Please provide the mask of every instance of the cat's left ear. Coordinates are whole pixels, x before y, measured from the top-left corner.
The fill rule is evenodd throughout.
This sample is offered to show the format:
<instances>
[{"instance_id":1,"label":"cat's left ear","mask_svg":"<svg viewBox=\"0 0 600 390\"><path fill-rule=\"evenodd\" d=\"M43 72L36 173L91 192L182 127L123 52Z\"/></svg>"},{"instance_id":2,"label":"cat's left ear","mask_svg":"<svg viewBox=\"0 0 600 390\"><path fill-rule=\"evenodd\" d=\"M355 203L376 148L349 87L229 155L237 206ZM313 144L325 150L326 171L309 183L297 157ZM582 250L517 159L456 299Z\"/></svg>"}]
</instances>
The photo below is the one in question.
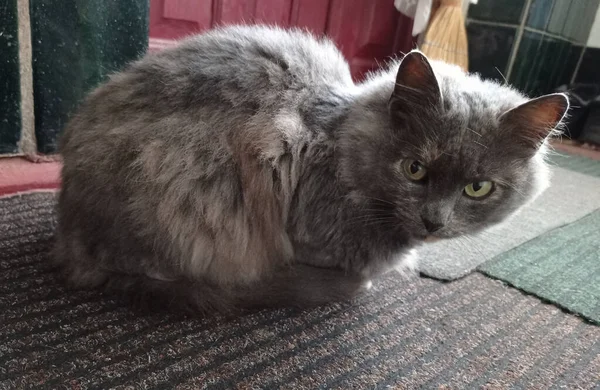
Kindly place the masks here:
<instances>
[{"instance_id":1,"label":"cat's left ear","mask_svg":"<svg viewBox=\"0 0 600 390\"><path fill-rule=\"evenodd\" d=\"M500 118L501 126L504 126L511 134L519 139L527 146L537 149L550 134L554 131L569 109L569 102L568 98L565 94L557 93L542 96L531 100L504 113Z\"/></svg>"},{"instance_id":2,"label":"cat's left ear","mask_svg":"<svg viewBox=\"0 0 600 390\"><path fill-rule=\"evenodd\" d=\"M391 112L404 112L414 110L422 110L424 105L429 106L433 106L440 105L442 100L440 89L436 78L428 59L420 51L414 50L405 55L400 64L397 74L395 87L389 101L389 107Z\"/></svg>"}]
</instances>

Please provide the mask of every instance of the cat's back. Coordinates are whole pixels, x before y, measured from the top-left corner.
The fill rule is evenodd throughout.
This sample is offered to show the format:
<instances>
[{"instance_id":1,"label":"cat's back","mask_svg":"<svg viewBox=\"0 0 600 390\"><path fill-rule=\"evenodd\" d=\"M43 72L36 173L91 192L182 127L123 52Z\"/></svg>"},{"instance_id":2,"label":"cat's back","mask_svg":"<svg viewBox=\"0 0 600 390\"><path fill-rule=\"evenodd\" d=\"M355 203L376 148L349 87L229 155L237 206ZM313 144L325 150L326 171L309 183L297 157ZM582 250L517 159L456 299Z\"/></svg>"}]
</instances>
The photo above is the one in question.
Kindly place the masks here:
<instances>
[{"instance_id":1,"label":"cat's back","mask_svg":"<svg viewBox=\"0 0 600 390\"><path fill-rule=\"evenodd\" d=\"M260 26L231 26L212 30L183 41L180 46L170 51L166 50L155 59L170 59L183 62L190 73L200 73L209 78L228 78L236 81L238 87L246 87L262 89L268 87L310 88L319 85L339 85L344 86L353 85L347 63L340 52L330 40L316 37L304 30L283 28Z\"/></svg>"},{"instance_id":2,"label":"cat's back","mask_svg":"<svg viewBox=\"0 0 600 390\"><path fill-rule=\"evenodd\" d=\"M266 114L271 117L297 111L300 106L306 107L334 92L354 88L349 68L343 56L331 41L317 38L310 34L296 29L287 30L265 26L229 26L212 30L182 41L175 47L150 55L132 64L125 70L112 76L109 81L90 94L66 130L62 140L63 151L68 152L71 133L77 132L82 143L89 143L84 134L97 141L109 131L113 137L131 136L131 128L135 127L136 138L160 137L162 128L188 128L187 123L205 123L207 131L221 131L225 128L236 128L258 114Z\"/></svg>"},{"instance_id":3,"label":"cat's back","mask_svg":"<svg viewBox=\"0 0 600 390\"><path fill-rule=\"evenodd\" d=\"M148 99L145 104L155 102L161 97L160 105L168 109L197 109L207 105L223 109L248 105L274 108L298 99L298 94L319 93L326 90L353 86L348 64L333 43L326 39L320 39L300 30L284 30L276 27L258 26L230 26L217 29L186 39L175 47L147 57L132 65L129 69L113 78L106 86L128 87L127 101L132 102Z\"/></svg>"}]
</instances>

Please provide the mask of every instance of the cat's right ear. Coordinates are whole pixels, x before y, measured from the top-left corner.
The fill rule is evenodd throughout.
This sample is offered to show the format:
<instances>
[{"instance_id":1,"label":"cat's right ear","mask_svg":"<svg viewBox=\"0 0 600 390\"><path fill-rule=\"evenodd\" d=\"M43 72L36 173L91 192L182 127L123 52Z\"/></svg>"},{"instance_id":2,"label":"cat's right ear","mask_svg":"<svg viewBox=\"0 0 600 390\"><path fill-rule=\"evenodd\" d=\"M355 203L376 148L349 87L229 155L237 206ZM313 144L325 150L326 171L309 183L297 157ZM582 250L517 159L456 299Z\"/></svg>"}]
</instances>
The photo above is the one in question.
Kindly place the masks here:
<instances>
[{"instance_id":1,"label":"cat's right ear","mask_svg":"<svg viewBox=\"0 0 600 390\"><path fill-rule=\"evenodd\" d=\"M410 113L415 110L420 110L425 106L439 106L442 101L439 85L429 62L425 55L418 51L414 50L405 55L400 64L397 74L395 87L389 101L389 108L391 113Z\"/></svg>"},{"instance_id":2,"label":"cat's right ear","mask_svg":"<svg viewBox=\"0 0 600 390\"><path fill-rule=\"evenodd\" d=\"M509 133L524 145L533 149L537 149L547 137L549 137L564 118L569 108L569 102L568 98L565 94L555 93L533 99L510 110L501 115L500 120L501 125L505 127Z\"/></svg>"}]
</instances>

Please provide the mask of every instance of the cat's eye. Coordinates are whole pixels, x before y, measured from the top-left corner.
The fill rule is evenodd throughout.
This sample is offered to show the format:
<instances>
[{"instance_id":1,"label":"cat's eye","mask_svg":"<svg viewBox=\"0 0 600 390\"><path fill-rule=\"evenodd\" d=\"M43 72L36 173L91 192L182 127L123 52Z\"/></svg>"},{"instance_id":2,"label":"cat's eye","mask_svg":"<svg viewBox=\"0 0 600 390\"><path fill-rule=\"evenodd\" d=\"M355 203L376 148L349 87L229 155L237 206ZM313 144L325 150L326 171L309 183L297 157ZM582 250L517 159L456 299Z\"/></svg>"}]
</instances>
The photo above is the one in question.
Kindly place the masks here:
<instances>
[{"instance_id":1,"label":"cat's eye","mask_svg":"<svg viewBox=\"0 0 600 390\"><path fill-rule=\"evenodd\" d=\"M422 163L416 160L404 160L401 162L403 171L408 178L414 181L419 181L424 180L427 174L427 170Z\"/></svg>"},{"instance_id":2,"label":"cat's eye","mask_svg":"<svg viewBox=\"0 0 600 390\"><path fill-rule=\"evenodd\" d=\"M475 182L468 185L463 189L466 195L472 198L481 198L487 195L492 191L493 187L493 183L490 181L478 181L480 182Z\"/></svg>"}]
</instances>

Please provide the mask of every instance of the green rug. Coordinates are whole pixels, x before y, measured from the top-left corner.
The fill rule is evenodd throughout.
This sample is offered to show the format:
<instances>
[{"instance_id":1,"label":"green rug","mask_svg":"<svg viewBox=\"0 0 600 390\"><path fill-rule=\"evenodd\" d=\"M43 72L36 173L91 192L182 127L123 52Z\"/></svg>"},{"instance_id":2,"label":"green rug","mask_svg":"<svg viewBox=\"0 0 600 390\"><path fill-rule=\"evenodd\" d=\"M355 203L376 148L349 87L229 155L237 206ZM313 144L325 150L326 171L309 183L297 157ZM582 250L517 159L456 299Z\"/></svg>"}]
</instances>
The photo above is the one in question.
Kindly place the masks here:
<instances>
[{"instance_id":1,"label":"green rug","mask_svg":"<svg viewBox=\"0 0 600 390\"><path fill-rule=\"evenodd\" d=\"M549 161L551 165L558 166L562 168L574 171L591 176L600 177L600 161L594 160L584 157L557 152L553 152L550 156Z\"/></svg>"},{"instance_id":2,"label":"green rug","mask_svg":"<svg viewBox=\"0 0 600 390\"><path fill-rule=\"evenodd\" d=\"M597 210L574 222L554 229L528 241L521 245L503 253L478 267L479 271L491 277L504 281L513 286L547 300L567 310L580 315L600 325L600 210ZM551 164L586 175L600 177L600 162L588 158L559 153L553 153L550 159Z\"/></svg>"},{"instance_id":3,"label":"green rug","mask_svg":"<svg viewBox=\"0 0 600 390\"><path fill-rule=\"evenodd\" d=\"M554 303L563 308L580 315L600 325L600 209L576 222L553 230L499 256L479 267L480 271L491 277L502 280L518 288Z\"/></svg>"}]
</instances>

